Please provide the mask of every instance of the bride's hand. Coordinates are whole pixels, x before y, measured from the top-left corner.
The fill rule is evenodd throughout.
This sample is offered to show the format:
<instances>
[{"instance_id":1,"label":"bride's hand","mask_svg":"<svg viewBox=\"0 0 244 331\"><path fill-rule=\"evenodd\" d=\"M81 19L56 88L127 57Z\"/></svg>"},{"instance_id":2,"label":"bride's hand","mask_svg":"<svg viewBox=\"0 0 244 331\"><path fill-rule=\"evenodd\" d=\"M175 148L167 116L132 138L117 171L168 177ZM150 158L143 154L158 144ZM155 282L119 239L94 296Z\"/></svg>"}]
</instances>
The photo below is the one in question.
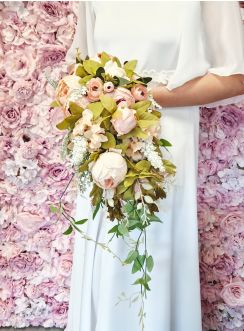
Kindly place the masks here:
<instances>
[{"instance_id":1,"label":"bride's hand","mask_svg":"<svg viewBox=\"0 0 244 331\"><path fill-rule=\"evenodd\" d=\"M198 77L187 82L181 86L171 90L168 89L165 85L161 84L152 88L151 91L153 97L157 103L164 107L171 107L190 106L197 105L199 106L244 94L244 74L237 74L226 76L220 76L210 73L206 74L206 75Z\"/></svg>"}]
</instances>

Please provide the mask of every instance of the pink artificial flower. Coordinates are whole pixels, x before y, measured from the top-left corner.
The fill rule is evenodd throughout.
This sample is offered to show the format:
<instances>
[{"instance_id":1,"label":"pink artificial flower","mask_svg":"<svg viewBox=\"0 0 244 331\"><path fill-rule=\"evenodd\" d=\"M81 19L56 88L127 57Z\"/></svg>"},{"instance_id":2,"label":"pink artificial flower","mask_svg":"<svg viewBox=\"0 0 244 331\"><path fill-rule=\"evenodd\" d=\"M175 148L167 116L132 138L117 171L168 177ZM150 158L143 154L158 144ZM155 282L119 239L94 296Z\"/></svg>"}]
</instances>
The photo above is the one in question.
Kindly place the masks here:
<instances>
[{"instance_id":1,"label":"pink artificial flower","mask_svg":"<svg viewBox=\"0 0 244 331\"><path fill-rule=\"evenodd\" d=\"M27 233L27 234L34 233L37 231L38 231L38 229L46 224L46 220L41 217L41 216L27 212L22 212L16 215L15 224L21 231Z\"/></svg>"},{"instance_id":2,"label":"pink artificial flower","mask_svg":"<svg viewBox=\"0 0 244 331\"><path fill-rule=\"evenodd\" d=\"M27 47L23 49L16 49L6 52L3 62L3 65L6 71L7 76L12 79L12 80L17 81L22 78L23 79L27 80L27 79L31 78L36 66L36 61L33 54L33 49L29 47Z\"/></svg>"},{"instance_id":3,"label":"pink artificial flower","mask_svg":"<svg viewBox=\"0 0 244 331\"><path fill-rule=\"evenodd\" d=\"M243 221L244 217L243 213L240 209L240 211L236 211L228 213L221 221L220 224L220 226L223 232L228 233L226 234L235 235L244 232L244 225Z\"/></svg>"},{"instance_id":4,"label":"pink artificial flower","mask_svg":"<svg viewBox=\"0 0 244 331\"><path fill-rule=\"evenodd\" d=\"M147 99L148 97L148 92L147 87L141 84L136 84L136 85L132 87L131 92L136 101L142 101Z\"/></svg>"},{"instance_id":5,"label":"pink artificial flower","mask_svg":"<svg viewBox=\"0 0 244 331\"><path fill-rule=\"evenodd\" d=\"M43 69L49 66L54 66L58 64L63 60L64 60L66 53L66 48L60 45L46 45L38 48L37 54L38 56L38 63L41 69Z\"/></svg>"},{"instance_id":6,"label":"pink artificial flower","mask_svg":"<svg viewBox=\"0 0 244 331\"><path fill-rule=\"evenodd\" d=\"M101 154L97 160L93 165L91 170L93 179L96 184L100 187L104 189L112 189L117 187L124 179L127 173L127 165L125 159L119 153L115 152L106 152Z\"/></svg>"},{"instance_id":7,"label":"pink artificial flower","mask_svg":"<svg viewBox=\"0 0 244 331\"><path fill-rule=\"evenodd\" d=\"M89 82L88 80L86 87L87 85L87 95L89 100L93 102L96 101L98 101L103 91L103 84L102 80L98 77L96 78L92 78Z\"/></svg>"},{"instance_id":8,"label":"pink artificial flower","mask_svg":"<svg viewBox=\"0 0 244 331\"><path fill-rule=\"evenodd\" d=\"M113 97L118 105L121 101L125 101L127 102L127 106L130 107L135 103L135 99L133 95L131 94L130 90L127 89L122 87L118 87L117 89L116 87Z\"/></svg>"},{"instance_id":9,"label":"pink artificial flower","mask_svg":"<svg viewBox=\"0 0 244 331\"><path fill-rule=\"evenodd\" d=\"M111 82L106 82L103 87L104 92L106 93L110 93L114 91L114 84Z\"/></svg>"},{"instance_id":10,"label":"pink artificial flower","mask_svg":"<svg viewBox=\"0 0 244 331\"><path fill-rule=\"evenodd\" d=\"M111 122L113 125L118 134L118 136L123 135L128 133L135 128L137 124L137 120L135 116L136 112L135 110L128 108L124 108L120 109L120 107L113 115Z\"/></svg>"},{"instance_id":11,"label":"pink artificial flower","mask_svg":"<svg viewBox=\"0 0 244 331\"><path fill-rule=\"evenodd\" d=\"M225 285L222 290L220 294L221 298L222 297L226 304L230 306L231 307L239 307L244 306L244 285L242 281L237 281Z\"/></svg>"}]
</instances>

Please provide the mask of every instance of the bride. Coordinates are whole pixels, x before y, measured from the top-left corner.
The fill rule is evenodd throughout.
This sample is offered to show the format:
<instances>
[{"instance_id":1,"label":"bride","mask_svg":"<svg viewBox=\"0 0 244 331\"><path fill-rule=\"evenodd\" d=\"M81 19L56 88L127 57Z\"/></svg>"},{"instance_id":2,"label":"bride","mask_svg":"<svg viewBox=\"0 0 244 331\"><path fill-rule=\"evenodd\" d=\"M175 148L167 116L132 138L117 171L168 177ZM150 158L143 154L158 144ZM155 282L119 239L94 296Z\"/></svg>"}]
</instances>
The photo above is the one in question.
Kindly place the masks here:
<instances>
[{"instance_id":1,"label":"bride","mask_svg":"<svg viewBox=\"0 0 244 331\"><path fill-rule=\"evenodd\" d=\"M151 1L107 1L81 2L79 6L78 24L74 39L66 58L69 63L74 62L77 47L81 48L81 55L93 57L96 53L104 51L117 56L123 60L138 59L138 73L153 77L154 83L152 89L154 98L162 107L162 136L172 143L171 151L172 158L177 167L177 175L173 186L166 199L161 202L159 215L164 224L153 224L148 233L148 245L154 257L155 265L152 275L151 290L145 303L146 318L145 323L145 331L202 331L201 322L200 283L199 277L197 207L196 193L197 181L199 117L199 106L204 104L215 105L219 103L225 104L235 101L244 94L244 46L242 24L239 6L237 1L226 2L172 1L155 2ZM114 305L122 291L129 297L134 294L135 288L131 285L134 279L127 267L123 267L107 253L91 242L84 241L77 232L75 237L69 313L67 331L139 331L137 302L129 308L127 301ZM110 238L107 233L111 225L106 218L106 212L102 209L93 220L82 226L89 236L101 242L107 242ZM91 217L91 209L88 196L77 196L76 219ZM124 259L127 249L121 240L113 240L110 244L112 250Z\"/></svg>"}]
</instances>

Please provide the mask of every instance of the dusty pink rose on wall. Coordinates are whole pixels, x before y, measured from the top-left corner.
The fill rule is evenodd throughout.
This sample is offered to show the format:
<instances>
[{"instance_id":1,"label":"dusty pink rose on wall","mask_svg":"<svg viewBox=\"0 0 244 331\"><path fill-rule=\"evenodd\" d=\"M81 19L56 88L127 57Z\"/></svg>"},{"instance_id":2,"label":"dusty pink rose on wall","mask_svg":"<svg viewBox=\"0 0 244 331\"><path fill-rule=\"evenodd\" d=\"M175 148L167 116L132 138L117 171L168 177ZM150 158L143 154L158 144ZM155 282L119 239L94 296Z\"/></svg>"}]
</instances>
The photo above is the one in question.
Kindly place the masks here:
<instances>
[{"instance_id":1,"label":"dusty pink rose on wall","mask_svg":"<svg viewBox=\"0 0 244 331\"><path fill-rule=\"evenodd\" d=\"M244 285L242 281L241 280L236 282L235 282L225 285L223 289L220 294L225 302L231 307L242 306L244 306Z\"/></svg>"}]
</instances>

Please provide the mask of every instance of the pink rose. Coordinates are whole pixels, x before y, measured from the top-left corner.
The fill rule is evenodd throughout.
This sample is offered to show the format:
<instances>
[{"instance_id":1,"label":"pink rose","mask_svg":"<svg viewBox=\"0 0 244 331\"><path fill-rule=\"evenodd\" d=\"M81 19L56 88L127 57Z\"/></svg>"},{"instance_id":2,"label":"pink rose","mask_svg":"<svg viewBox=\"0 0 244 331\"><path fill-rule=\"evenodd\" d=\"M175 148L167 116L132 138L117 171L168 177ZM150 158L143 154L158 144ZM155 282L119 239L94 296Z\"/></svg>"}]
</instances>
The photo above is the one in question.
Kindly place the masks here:
<instances>
[{"instance_id":1,"label":"pink rose","mask_svg":"<svg viewBox=\"0 0 244 331\"><path fill-rule=\"evenodd\" d=\"M75 30L73 26L69 25L63 25L58 28L56 36L57 40L63 45L66 46L70 46L70 43L73 38Z\"/></svg>"},{"instance_id":2,"label":"pink rose","mask_svg":"<svg viewBox=\"0 0 244 331\"><path fill-rule=\"evenodd\" d=\"M219 276L222 280L223 276L224 278L228 275L229 275L233 272L235 265L235 263L232 257L227 255L228 254L224 254L219 256L218 255L217 259L214 264L213 269L213 270L217 276Z\"/></svg>"},{"instance_id":3,"label":"pink rose","mask_svg":"<svg viewBox=\"0 0 244 331\"><path fill-rule=\"evenodd\" d=\"M2 105L0 103L0 112L1 110L0 117L0 127L1 125L3 131L10 130L18 128L24 124L25 124L29 117L30 116L29 109L26 108L17 103L8 103L10 104Z\"/></svg>"},{"instance_id":4,"label":"pink rose","mask_svg":"<svg viewBox=\"0 0 244 331\"><path fill-rule=\"evenodd\" d=\"M111 122L116 131L117 131L118 135L123 135L128 133L135 128L137 124L137 120L135 116L136 111L132 109L126 108L119 109L121 108L119 108L113 115Z\"/></svg>"},{"instance_id":5,"label":"pink rose","mask_svg":"<svg viewBox=\"0 0 244 331\"><path fill-rule=\"evenodd\" d=\"M207 300L210 304L211 303L215 302L220 299L219 298L220 286L213 285L207 284L202 284L201 292L202 298L203 300Z\"/></svg>"},{"instance_id":6,"label":"pink rose","mask_svg":"<svg viewBox=\"0 0 244 331\"><path fill-rule=\"evenodd\" d=\"M94 101L98 101L102 93L103 89L103 83L101 79L97 77L98 78L92 78L89 82L88 80L87 87L88 92L87 90L88 99L93 102Z\"/></svg>"},{"instance_id":7,"label":"pink rose","mask_svg":"<svg viewBox=\"0 0 244 331\"><path fill-rule=\"evenodd\" d=\"M228 138L229 139L225 139L221 140L220 139L216 140L216 143L214 151L214 156L222 160L227 160L231 159L234 155L238 155L237 142L237 140Z\"/></svg>"},{"instance_id":8,"label":"pink rose","mask_svg":"<svg viewBox=\"0 0 244 331\"><path fill-rule=\"evenodd\" d=\"M216 143L216 139L210 140L206 139L202 139L204 140L200 141L200 152L204 158L205 159L212 159L213 157L213 152L215 148Z\"/></svg>"},{"instance_id":9,"label":"pink rose","mask_svg":"<svg viewBox=\"0 0 244 331\"><path fill-rule=\"evenodd\" d=\"M52 314L54 319L58 321L66 321L67 319L68 307L68 303L66 302L55 302L52 308Z\"/></svg>"},{"instance_id":10,"label":"pink rose","mask_svg":"<svg viewBox=\"0 0 244 331\"><path fill-rule=\"evenodd\" d=\"M40 216L39 215L26 212L23 212L16 215L16 226L22 231L28 234L33 233L35 233L41 227L46 223L45 219L44 219Z\"/></svg>"},{"instance_id":11,"label":"pink rose","mask_svg":"<svg viewBox=\"0 0 244 331\"><path fill-rule=\"evenodd\" d=\"M44 296L49 296L53 297L57 294L59 290L59 285L55 281L49 280L50 281L45 281L39 284L38 286L38 290L39 294L43 297Z\"/></svg>"},{"instance_id":12,"label":"pink rose","mask_svg":"<svg viewBox=\"0 0 244 331\"><path fill-rule=\"evenodd\" d=\"M69 177L69 173L67 169L64 165L60 164L52 164L54 165L50 165L48 171L48 175L53 181L58 182L65 180L67 180Z\"/></svg>"},{"instance_id":13,"label":"pink rose","mask_svg":"<svg viewBox=\"0 0 244 331\"><path fill-rule=\"evenodd\" d=\"M146 87L146 86L140 84L136 84L136 85L132 87L131 92L136 101L142 101L147 99L148 97L148 91Z\"/></svg>"},{"instance_id":14,"label":"pink rose","mask_svg":"<svg viewBox=\"0 0 244 331\"><path fill-rule=\"evenodd\" d=\"M103 89L105 93L109 93L114 91L114 84L111 82L106 82L103 87Z\"/></svg>"},{"instance_id":15,"label":"pink rose","mask_svg":"<svg viewBox=\"0 0 244 331\"><path fill-rule=\"evenodd\" d=\"M21 79L14 83L12 90L10 91L10 95L14 97L17 102L20 102L25 103L31 100L32 97L34 93L33 86L32 82L23 80L22 81Z\"/></svg>"},{"instance_id":16,"label":"pink rose","mask_svg":"<svg viewBox=\"0 0 244 331\"><path fill-rule=\"evenodd\" d=\"M218 111L218 113L217 124L220 128L225 134L225 136L233 136L235 135L238 128L244 119L243 113L241 109L238 106L234 105L229 105L224 107L223 107L221 111Z\"/></svg>"},{"instance_id":17,"label":"pink rose","mask_svg":"<svg viewBox=\"0 0 244 331\"><path fill-rule=\"evenodd\" d=\"M244 286L243 282L239 281L231 283L230 283L224 286L220 294L220 295L228 306L233 307L235 307L244 306Z\"/></svg>"},{"instance_id":18,"label":"pink rose","mask_svg":"<svg viewBox=\"0 0 244 331\"><path fill-rule=\"evenodd\" d=\"M127 102L127 106L130 107L135 103L135 100L133 96L129 90L125 88L121 87L119 87L115 90L114 94L113 98L114 98L117 104L118 104L122 101L126 101Z\"/></svg>"},{"instance_id":19,"label":"pink rose","mask_svg":"<svg viewBox=\"0 0 244 331\"><path fill-rule=\"evenodd\" d=\"M44 1L34 4L34 5L40 14L41 18L47 21L53 22L57 22L61 20L64 16L65 18L65 7L62 3L58 2L48 1Z\"/></svg>"},{"instance_id":20,"label":"pink rose","mask_svg":"<svg viewBox=\"0 0 244 331\"><path fill-rule=\"evenodd\" d=\"M32 75L35 69L36 63L35 59L33 57L33 49L28 47L24 48L26 49L17 49L8 51L5 55L3 64L7 74L10 78L16 81L22 78L26 80L32 77Z\"/></svg>"},{"instance_id":21,"label":"pink rose","mask_svg":"<svg viewBox=\"0 0 244 331\"><path fill-rule=\"evenodd\" d=\"M221 220L220 224L221 230L231 235L236 235L236 234L244 232L244 223L243 221L244 217L243 212L239 211L235 211L228 214Z\"/></svg>"},{"instance_id":22,"label":"pink rose","mask_svg":"<svg viewBox=\"0 0 244 331\"><path fill-rule=\"evenodd\" d=\"M43 262L37 255L37 254L29 252L23 252L9 260L9 265L12 270L13 271L19 274L26 273L30 274L41 266Z\"/></svg>"},{"instance_id":23,"label":"pink rose","mask_svg":"<svg viewBox=\"0 0 244 331\"><path fill-rule=\"evenodd\" d=\"M59 274L60 274L66 277L70 275L71 274L72 264L72 255L69 253L65 253L67 254L62 254L59 259Z\"/></svg>"},{"instance_id":24,"label":"pink rose","mask_svg":"<svg viewBox=\"0 0 244 331\"><path fill-rule=\"evenodd\" d=\"M43 69L49 66L54 66L58 64L63 60L64 60L66 54L66 50L65 47L57 45L44 45L46 46L41 46L38 50L38 62L41 69Z\"/></svg>"},{"instance_id":25,"label":"pink rose","mask_svg":"<svg viewBox=\"0 0 244 331\"><path fill-rule=\"evenodd\" d=\"M124 180L127 173L127 165L125 159L119 153L113 152L108 152L101 154L97 160L93 165L91 170L93 179L98 186L104 189L111 189L116 187Z\"/></svg>"}]
</instances>

